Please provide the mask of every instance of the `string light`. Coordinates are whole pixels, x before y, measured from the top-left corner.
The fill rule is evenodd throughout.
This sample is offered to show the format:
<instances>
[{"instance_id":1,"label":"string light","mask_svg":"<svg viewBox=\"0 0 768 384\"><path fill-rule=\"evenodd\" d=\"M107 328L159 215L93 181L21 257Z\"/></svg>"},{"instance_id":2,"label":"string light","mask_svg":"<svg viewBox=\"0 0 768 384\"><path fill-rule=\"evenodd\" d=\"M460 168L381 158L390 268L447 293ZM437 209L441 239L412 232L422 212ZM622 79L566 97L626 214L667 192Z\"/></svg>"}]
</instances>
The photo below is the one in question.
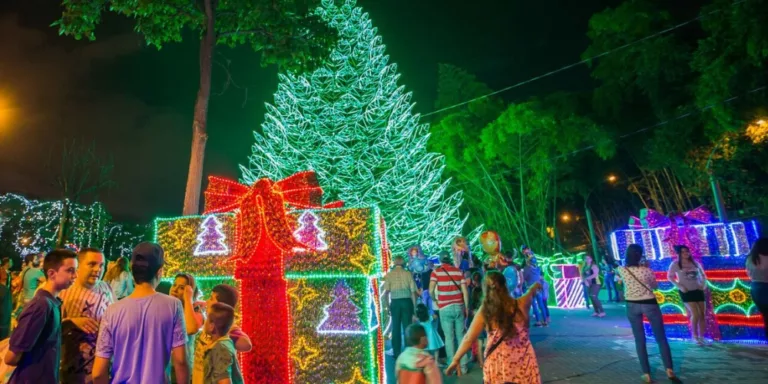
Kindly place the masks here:
<instances>
[{"instance_id":1,"label":"string light","mask_svg":"<svg viewBox=\"0 0 768 384\"><path fill-rule=\"evenodd\" d=\"M267 180L248 186L224 179L213 178L206 193L206 215L155 220L156 239L166 250L168 265L166 276L180 272L191 272L197 276L198 285L208 290L218 283L234 284L238 290L241 316L242 328L246 333L260 336L253 339L255 350L270 350L269 354L249 353L239 354L245 382L270 384L315 382L322 383L338 380L339 372L352 374L357 369L360 373L356 379L377 382L384 377L384 342L380 322L379 292L376 284L382 273L382 261L386 256L386 233L383 219L378 208L336 208L320 205L322 193L312 172L304 172L276 182ZM215 256L193 256L202 232L212 224L201 226L212 217L221 225L222 243L232 252ZM322 232L310 234L298 228L309 229L308 216L315 224L322 223ZM312 247L311 237L319 237L328 247Z\"/></svg>"},{"instance_id":2,"label":"string light","mask_svg":"<svg viewBox=\"0 0 768 384\"><path fill-rule=\"evenodd\" d=\"M306 211L301 214L298 220L300 224L299 228L294 233L294 237L301 243L308 246L312 249L319 251L327 250L328 246L323 240L325 233L319 226L319 218L312 211Z\"/></svg>"},{"instance_id":3,"label":"string light","mask_svg":"<svg viewBox=\"0 0 768 384\"><path fill-rule=\"evenodd\" d=\"M295 311L301 311L307 303L319 297L317 291L307 286L305 279L299 279L292 287L288 289L288 296L296 301Z\"/></svg>"},{"instance_id":4,"label":"string light","mask_svg":"<svg viewBox=\"0 0 768 384\"><path fill-rule=\"evenodd\" d=\"M308 74L283 73L279 75L280 82L272 105L268 105L261 132L254 132L255 141L248 165L241 165L243 183L251 185L261 178L280 179L306 168L315 170L327 197L344 201L351 206L379 206L388 222L389 239L395 253L403 254L408 246L419 243L428 252L434 253L449 246L454 237L461 235L466 219L460 216L459 209L463 201L462 192L447 194L451 182L441 180L445 162L444 156L426 151L430 128L412 113L411 95L397 84L398 76L396 66L390 62L380 38L366 13L353 0L339 1L323 0L317 14L331 26L339 31L339 42L330 54L326 65ZM472 242L480 231L475 231L467 237Z\"/></svg>"},{"instance_id":5,"label":"string light","mask_svg":"<svg viewBox=\"0 0 768 384\"><path fill-rule=\"evenodd\" d=\"M234 263L229 261L234 237L235 239L234 215L230 213L220 213L213 215L197 215L168 218L158 218L154 219L155 235L155 242L160 244L167 256L164 271L164 276L174 276L179 273L189 273L195 276L197 281L210 277L215 279L221 276L234 276ZM206 220L215 220L217 230L222 234L221 244L228 252L199 253L202 236L207 229L204 224Z\"/></svg>"},{"instance_id":6,"label":"string light","mask_svg":"<svg viewBox=\"0 0 768 384\"><path fill-rule=\"evenodd\" d=\"M333 299L331 303L322 308L325 316L319 323L316 329L318 334L331 334L354 335L367 334L368 332L363 326L362 322L359 315L362 311L352 300L354 293L347 285L345 280L338 280L332 294Z\"/></svg>"},{"instance_id":7,"label":"string light","mask_svg":"<svg viewBox=\"0 0 768 384\"><path fill-rule=\"evenodd\" d=\"M218 220L215 215L208 215L203 220L200 226L200 232L197 238L197 246L193 254L196 256L221 255L226 255L230 253L229 249L225 243L226 239L226 234L222 232L223 225Z\"/></svg>"},{"instance_id":8,"label":"string light","mask_svg":"<svg viewBox=\"0 0 768 384\"><path fill-rule=\"evenodd\" d=\"M0 195L0 231L6 225L14 229L10 241L19 255L23 255L41 252L55 247L61 219L63 205L62 201L46 201L30 200L18 194L9 194ZM143 226L130 226L114 223L102 204L98 202L88 205L67 202L69 221L68 227L70 231L68 241L74 248L80 249L88 247L100 248L108 257L129 256L135 244L143 241L147 228Z\"/></svg>"}]
</instances>

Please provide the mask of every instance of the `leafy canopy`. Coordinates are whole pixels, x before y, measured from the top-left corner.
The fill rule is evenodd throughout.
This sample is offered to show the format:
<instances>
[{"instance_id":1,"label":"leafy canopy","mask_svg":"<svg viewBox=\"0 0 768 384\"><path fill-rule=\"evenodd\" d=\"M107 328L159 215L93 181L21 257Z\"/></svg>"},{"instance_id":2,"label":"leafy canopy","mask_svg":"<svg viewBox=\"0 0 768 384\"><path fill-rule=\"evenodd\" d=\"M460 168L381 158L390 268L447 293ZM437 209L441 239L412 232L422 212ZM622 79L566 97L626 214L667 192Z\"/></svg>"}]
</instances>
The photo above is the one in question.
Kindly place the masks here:
<instances>
[{"instance_id":1,"label":"leafy canopy","mask_svg":"<svg viewBox=\"0 0 768 384\"><path fill-rule=\"evenodd\" d=\"M147 43L158 48L169 42L181 42L186 28L204 36L212 20L217 44L236 45L249 44L256 51L262 51L262 65L278 64L288 69L299 70L316 66L335 42L335 33L312 12L320 2L315 0L63 0L63 17L52 25L59 27L60 34L70 35L78 39L87 38L94 41L96 28L102 20L103 12L108 11L135 19L135 30L144 36Z\"/></svg>"}]
</instances>

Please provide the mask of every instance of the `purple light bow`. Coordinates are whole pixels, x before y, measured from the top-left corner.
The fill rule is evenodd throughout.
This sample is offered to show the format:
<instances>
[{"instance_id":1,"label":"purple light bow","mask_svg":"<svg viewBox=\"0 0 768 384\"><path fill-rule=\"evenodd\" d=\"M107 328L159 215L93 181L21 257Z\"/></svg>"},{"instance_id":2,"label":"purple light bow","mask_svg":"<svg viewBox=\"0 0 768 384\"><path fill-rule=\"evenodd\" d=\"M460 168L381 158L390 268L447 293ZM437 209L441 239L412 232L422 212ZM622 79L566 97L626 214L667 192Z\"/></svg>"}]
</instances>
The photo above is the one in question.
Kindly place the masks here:
<instances>
[{"instance_id":1,"label":"purple light bow","mask_svg":"<svg viewBox=\"0 0 768 384\"><path fill-rule=\"evenodd\" d=\"M682 214L675 212L667 216L653 209L642 209L640 212L640 217L631 216L628 224L631 229L646 229L663 227L668 226L675 226L679 223L683 225L698 224L707 224L713 222L713 217L709 210L703 205L692 210L682 213Z\"/></svg>"}]
</instances>

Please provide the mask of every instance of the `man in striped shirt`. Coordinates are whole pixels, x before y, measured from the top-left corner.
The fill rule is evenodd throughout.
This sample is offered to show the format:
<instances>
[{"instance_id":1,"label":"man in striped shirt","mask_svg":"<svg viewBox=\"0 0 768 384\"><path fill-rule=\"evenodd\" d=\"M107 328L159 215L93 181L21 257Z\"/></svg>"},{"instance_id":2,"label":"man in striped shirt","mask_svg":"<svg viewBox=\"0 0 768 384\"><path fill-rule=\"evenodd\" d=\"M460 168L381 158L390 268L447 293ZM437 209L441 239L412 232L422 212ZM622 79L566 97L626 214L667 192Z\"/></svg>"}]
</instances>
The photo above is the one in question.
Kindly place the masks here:
<instances>
[{"instance_id":1,"label":"man in striped shirt","mask_svg":"<svg viewBox=\"0 0 768 384\"><path fill-rule=\"evenodd\" d=\"M95 348L100 321L108 306L114 303L115 299L109 284L101 280L104 271L105 257L100 250L93 248L85 248L78 253L78 262L77 279L71 287L62 291L58 296L62 301L62 337L63 355L60 376L62 383L83 384L93 382L91 374L95 356Z\"/></svg>"},{"instance_id":2,"label":"man in striped shirt","mask_svg":"<svg viewBox=\"0 0 768 384\"><path fill-rule=\"evenodd\" d=\"M441 252L440 260L441 264L434 269L430 279L429 291L432 298L438 304L440 321L445 337L446 354L449 362L453 358L459 344L463 340L465 329L465 321L469 304L469 297L466 284L461 270L452 265L453 259L451 255L446 252ZM467 373L468 356L461 356L460 365L462 373Z\"/></svg>"}]
</instances>

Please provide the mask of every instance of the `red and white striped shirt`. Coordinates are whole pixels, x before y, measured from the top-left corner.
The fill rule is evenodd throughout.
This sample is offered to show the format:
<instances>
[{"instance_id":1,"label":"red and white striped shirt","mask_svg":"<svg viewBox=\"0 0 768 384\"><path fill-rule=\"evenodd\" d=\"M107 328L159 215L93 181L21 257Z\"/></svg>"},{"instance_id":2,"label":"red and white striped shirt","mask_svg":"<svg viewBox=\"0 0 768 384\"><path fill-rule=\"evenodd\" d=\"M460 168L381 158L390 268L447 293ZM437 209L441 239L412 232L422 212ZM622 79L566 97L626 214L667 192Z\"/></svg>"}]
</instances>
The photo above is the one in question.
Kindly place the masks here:
<instances>
[{"instance_id":1,"label":"red and white striped shirt","mask_svg":"<svg viewBox=\"0 0 768 384\"><path fill-rule=\"evenodd\" d=\"M463 293L461 287L466 287L462 271L451 264L443 263L433 271L430 278L430 282L436 282L436 296L438 308L442 309L452 305L464 305Z\"/></svg>"}]
</instances>

